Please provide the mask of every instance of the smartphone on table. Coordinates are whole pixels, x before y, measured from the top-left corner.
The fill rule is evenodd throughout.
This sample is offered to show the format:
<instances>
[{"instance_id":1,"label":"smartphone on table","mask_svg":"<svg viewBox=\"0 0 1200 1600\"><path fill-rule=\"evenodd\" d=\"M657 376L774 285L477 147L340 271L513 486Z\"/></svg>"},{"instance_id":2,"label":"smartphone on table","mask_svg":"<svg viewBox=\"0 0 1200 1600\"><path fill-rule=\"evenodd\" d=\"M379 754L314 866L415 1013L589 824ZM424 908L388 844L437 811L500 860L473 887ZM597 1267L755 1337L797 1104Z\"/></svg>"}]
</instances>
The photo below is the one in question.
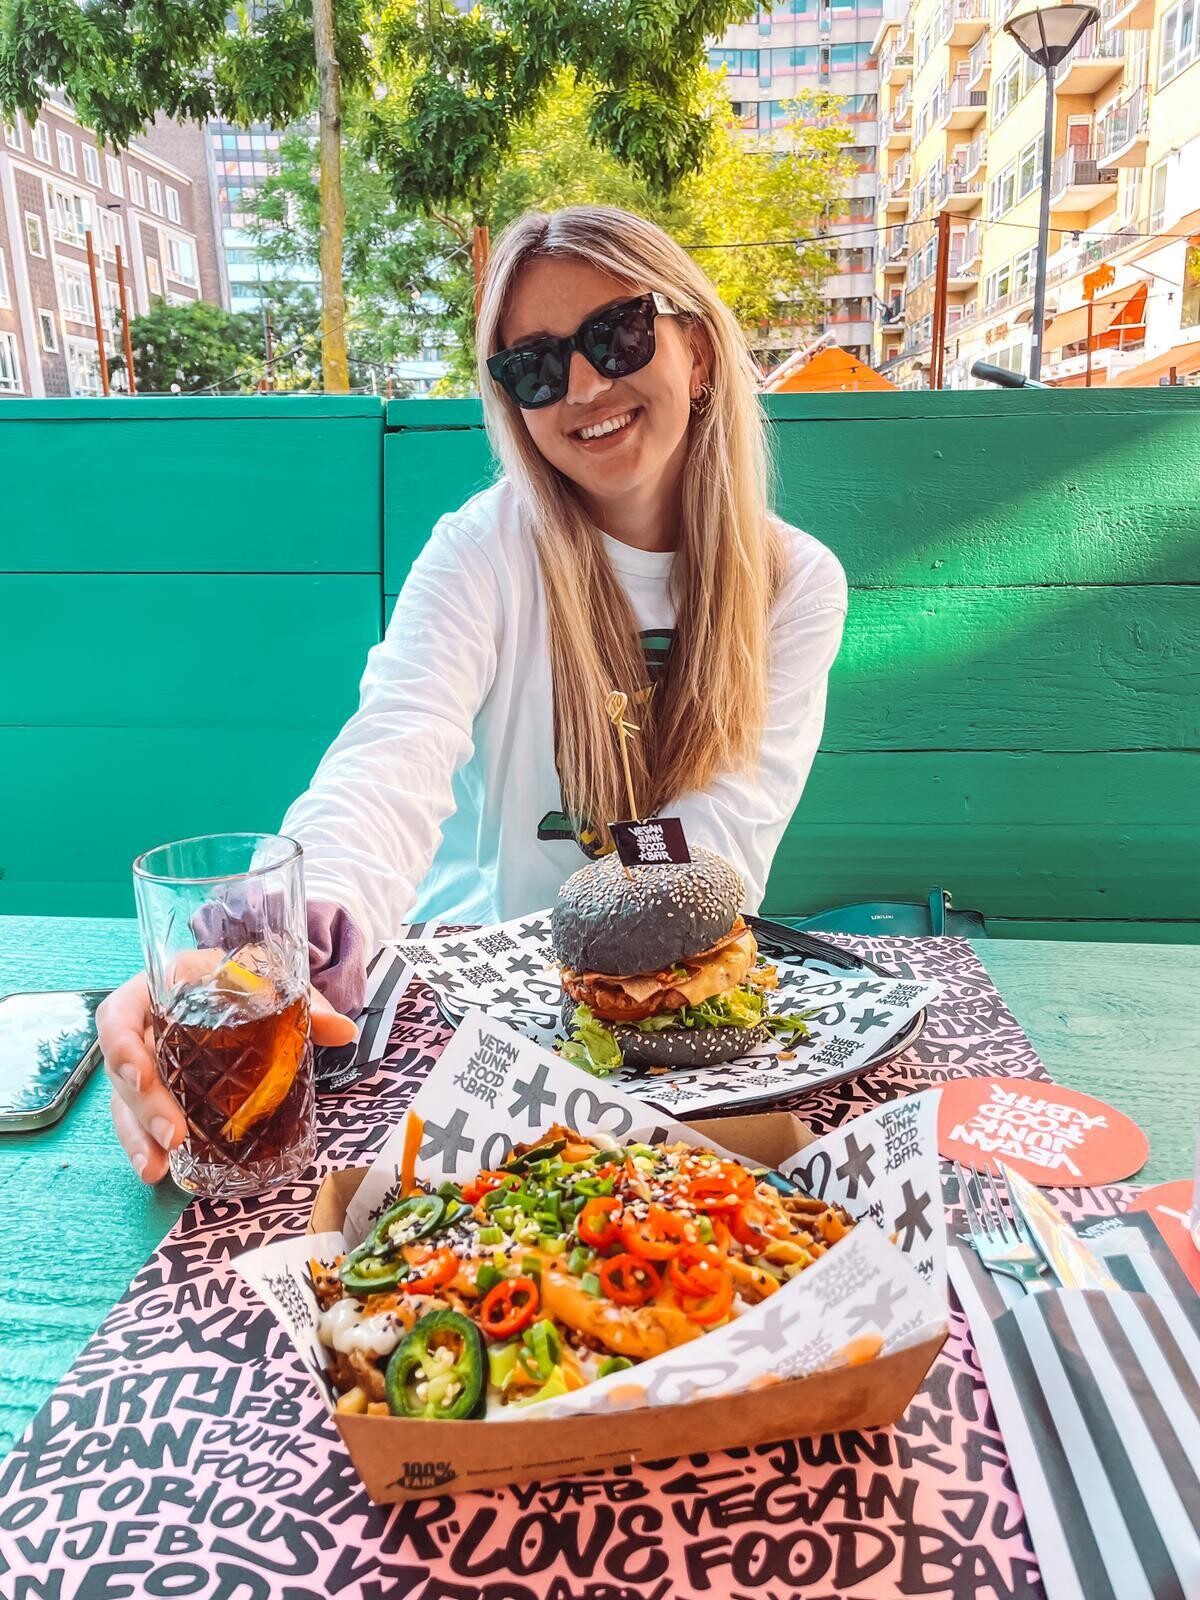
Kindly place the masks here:
<instances>
[{"instance_id":1,"label":"smartphone on table","mask_svg":"<svg viewBox=\"0 0 1200 1600\"><path fill-rule=\"evenodd\" d=\"M0 1131L26 1131L51 1125L61 1117L101 1058L95 1018L96 1011L107 990L18 993L0 997Z\"/></svg>"}]
</instances>

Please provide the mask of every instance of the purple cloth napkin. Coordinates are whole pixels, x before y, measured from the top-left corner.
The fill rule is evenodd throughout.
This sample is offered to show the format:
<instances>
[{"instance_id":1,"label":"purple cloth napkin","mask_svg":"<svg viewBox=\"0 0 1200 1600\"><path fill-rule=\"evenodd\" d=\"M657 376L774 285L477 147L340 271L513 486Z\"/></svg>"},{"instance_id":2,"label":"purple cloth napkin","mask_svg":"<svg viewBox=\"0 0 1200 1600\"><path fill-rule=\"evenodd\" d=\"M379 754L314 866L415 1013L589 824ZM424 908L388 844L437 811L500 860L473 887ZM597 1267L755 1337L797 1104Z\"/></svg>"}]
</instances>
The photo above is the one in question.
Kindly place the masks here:
<instances>
[{"instance_id":1,"label":"purple cloth napkin","mask_svg":"<svg viewBox=\"0 0 1200 1600\"><path fill-rule=\"evenodd\" d=\"M311 982L335 1010L354 1018L362 1008L366 984L366 949L362 933L347 912L335 903L317 900L307 902L307 925ZM210 903L192 917L193 930L202 944L228 948L246 940L253 932L226 907Z\"/></svg>"}]
</instances>

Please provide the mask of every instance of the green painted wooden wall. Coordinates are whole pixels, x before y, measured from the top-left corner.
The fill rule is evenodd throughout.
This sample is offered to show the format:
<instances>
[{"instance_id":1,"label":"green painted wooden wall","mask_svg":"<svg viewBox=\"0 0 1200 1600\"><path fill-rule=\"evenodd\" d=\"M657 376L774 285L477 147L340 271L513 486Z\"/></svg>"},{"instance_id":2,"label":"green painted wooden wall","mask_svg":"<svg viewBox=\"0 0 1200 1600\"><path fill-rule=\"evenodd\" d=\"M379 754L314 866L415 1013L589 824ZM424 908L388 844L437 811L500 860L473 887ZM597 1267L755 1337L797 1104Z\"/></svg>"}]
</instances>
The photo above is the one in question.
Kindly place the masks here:
<instances>
[{"instance_id":1,"label":"green painted wooden wall","mask_svg":"<svg viewBox=\"0 0 1200 1600\"><path fill-rule=\"evenodd\" d=\"M800 915L858 898L919 898L934 881L949 884L959 903L979 906L1000 935L1193 940L1200 932L1200 831L1197 805L1200 600L1200 390L1129 390L1116 392L776 396L769 401L780 513L830 544L847 569L852 599L842 654L833 672L824 745L771 877L766 909ZM470 403L393 402L385 442L385 580L391 601L433 520L493 474L477 407Z\"/></svg>"},{"instance_id":2,"label":"green painted wooden wall","mask_svg":"<svg viewBox=\"0 0 1200 1600\"><path fill-rule=\"evenodd\" d=\"M304 787L329 739L354 706L363 657L381 631L383 410L374 400L258 400L5 402L0 416L0 912L131 914L130 863L137 852L165 838L227 828L274 829L291 797Z\"/></svg>"},{"instance_id":3,"label":"green painted wooden wall","mask_svg":"<svg viewBox=\"0 0 1200 1600\"><path fill-rule=\"evenodd\" d=\"M1196 782L1197 636L1200 632L1200 391L786 397L770 401L780 509L836 549L853 586L845 645L833 676L825 743L770 883L769 910L800 913L860 897L921 895L937 879L987 913L997 934L1194 939L1200 931ZM345 399L264 400L5 402L0 425L0 912L128 913L130 859L151 841L217 827L273 827L353 703L364 656L434 519L493 478L475 402L392 402Z\"/></svg>"}]
</instances>

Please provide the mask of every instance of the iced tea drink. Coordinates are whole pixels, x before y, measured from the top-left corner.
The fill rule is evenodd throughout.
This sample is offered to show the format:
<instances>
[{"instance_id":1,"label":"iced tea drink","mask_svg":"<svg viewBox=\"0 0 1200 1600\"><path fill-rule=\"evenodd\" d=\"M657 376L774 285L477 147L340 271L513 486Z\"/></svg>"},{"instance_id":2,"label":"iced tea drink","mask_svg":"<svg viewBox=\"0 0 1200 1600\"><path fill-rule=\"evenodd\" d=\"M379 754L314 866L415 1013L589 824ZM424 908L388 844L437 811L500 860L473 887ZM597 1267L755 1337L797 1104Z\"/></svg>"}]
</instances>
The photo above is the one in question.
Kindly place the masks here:
<instances>
[{"instance_id":1,"label":"iced tea drink","mask_svg":"<svg viewBox=\"0 0 1200 1600\"><path fill-rule=\"evenodd\" d=\"M297 1176L315 1155L313 1067L309 1025L307 940L300 849L293 841L258 835L220 835L163 846L135 862L135 883L151 993L154 1041L161 1074L185 1115L189 1136L170 1156L172 1176L182 1188L207 1197L254 1193Z\"/></svg>"}]
</instances>

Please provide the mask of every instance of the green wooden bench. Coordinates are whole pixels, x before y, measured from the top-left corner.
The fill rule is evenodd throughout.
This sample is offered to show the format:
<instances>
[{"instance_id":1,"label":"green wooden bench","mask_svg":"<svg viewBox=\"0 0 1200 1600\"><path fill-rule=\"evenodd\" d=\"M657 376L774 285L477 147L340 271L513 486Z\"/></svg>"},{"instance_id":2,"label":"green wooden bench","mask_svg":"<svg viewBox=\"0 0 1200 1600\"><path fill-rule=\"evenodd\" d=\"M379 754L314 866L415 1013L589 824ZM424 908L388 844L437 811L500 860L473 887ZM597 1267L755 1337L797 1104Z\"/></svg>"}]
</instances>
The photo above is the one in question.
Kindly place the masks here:
<instances>
[{"instance_id":1,"label":"green wooden bench","mask_svg":"<svg viewBox=\"0 0 1200 1600\"><path fill-rule=\"evenodd\" d=\"M1200 854L1194 793L1200 581L1200 394L1198 390L771 397L780 511L834 547L853 589L845 643L833 676L824 746L771 878L766 909L799 915L861 897L920 897L937 880L988 915L993 934L1172 941L1200 939ZM0 912L118 914L130 911L129 860L150 841L213 828L273 826L352 704L364 656L434 520L492 479L478 403L336 399L255 398L211 401L7 402L0 409L0 771Z\"/></svg>"}]
</instances>

